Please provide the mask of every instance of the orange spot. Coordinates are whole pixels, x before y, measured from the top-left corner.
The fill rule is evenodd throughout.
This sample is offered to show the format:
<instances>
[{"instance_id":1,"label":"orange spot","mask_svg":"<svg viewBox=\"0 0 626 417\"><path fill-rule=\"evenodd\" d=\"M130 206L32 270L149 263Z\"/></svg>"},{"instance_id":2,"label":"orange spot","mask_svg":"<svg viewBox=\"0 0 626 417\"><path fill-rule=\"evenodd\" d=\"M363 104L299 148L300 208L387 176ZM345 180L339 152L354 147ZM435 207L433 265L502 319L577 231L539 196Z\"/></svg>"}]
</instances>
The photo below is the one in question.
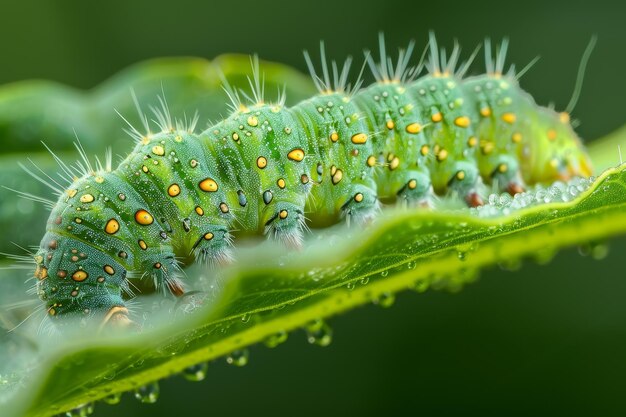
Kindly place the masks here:
<instances>
[{"instance_id":1,"label":"orange spot","mask_svg":"<svg viewBox=\"0 0 626 417\"><path fill-rule=\"evenodd\" d=\"M80 201L83 203L90 203L94 201L94 196L90 194L85 194L80 197Z\"/></svg>"},{"instance_id":2,"label":"orange spot","mask_svg":"<svg viewBox=\"0 0 626 417\"><path fill-rule=\"evenodd\" d=\"M291 160L298 162L302 161L304 158L305 154L303 150L299 148L296 148L288 153L287 157Z\"/></svg>"},{"instance_id":3,"label":"orange spot","mask_svg":"<svg viewBox=\"0 0 626 417\"><path fill-rule=\"evenodd\" d=\"M278 178L277 184L280 189L284 189L286 185L285 180L281 178L279 180Z\"/></svg>"},{"instance_id":4,"label":"orange spot","mask_svg":"<svg viewBox=\"0 0 626 417\"><path fill-rule=\"evenodd\" d=\"M116 272L115 271L113 267L109 265L105 265L103 269L107 274L112 275Z\"/></svg>"},{"instance_id":5,"label":"orange spot","mask_svg":"<svg viewBox=\"0 0 626 417\"><path fill-rule=\"evenodd\" d=\"M411 189L415 189L417 185L417 181L415 179L411 179L408 183L408 188Z\"/></svg>"},{"instance_id":6,"label":"orange spot","mask_svg":"<svg viewBox=\"0 0 626 417\"><path fill-rule=\"evenodd\" d=\"M330 135L330 140L333 142L337 142L339 140L339 136L337 132L332 132Z\"/></svg>"},{"instance_id":7,"label":"orange spot","mask_svg":"<svg viewBox=\"0 0 626 417\"><path fill-rule=\"evenodd\" d=\"M491 109L488 107L484 107L480 109L480 115L483 117L487 117L491 116Z\"/></svg>"},{"instance_id":8,"label":"orange spot","mask_svg":"<svg viewBox=\"0 0 626 417\"><path fill-rule=\"evenodd\" d=\"M152 224L154 220L153 216L145 210L143 209L139 209L135 214L135 220L138 224L146 226Z\"/></svg>"},{"instance_id":9,"label":"orange spot","mask_svg":"<svg viewBox=\"0 0 626 417\"><path fill-rule=\"evenodd\" d=\"M514 132L511 139L513 143L519 143L522 141L522 137L521 133L517 132L515 134Z\"/></svg>"},{"instance_id":10,"label":"orange spot","mask_svg":"<svg viewBox=\"0 0 626 417\"><path fill-rule=\"evenodd\" d=\"M179 185L177 184L173 184L169 186L167 191L169 196L174 197L179 195L181 191Z\"/></svg>"},{"instance_id":11,"label":"orange spot","mask_svg":"<svg viewBox=\"0 0 626 417\"><path fill-rule=\"evenodd\" d=\"M375 166L376 162L376 157L372 155L368 157L366 162L369 167L371 167Z\"/></svg>"},{"instance_id":12,"label":"orange spot","mask_svg":"<svg viewBox=\"0 0 626 417\"><path fill-rule=\"evenodd\" d=\"M147 245L145 241L143 240L139 240L138 243L139 245L142 250L146 250L147 249Z\"/></svg>"},{"instance_id":13,"label":"orange spot","mask_svg":"<svg viewBox=\"0 0 626 417\"><path fill-rule=\"evenodd\" d=\"M362 202L364 197L362 193L358 193L354 196L354 200L358 203Z\"/></svg>"},{"instance_id":14,"label":"orange spot","mask_svg":"<svg viewBox=\"0 0 626 417\"><path fill-rule=\"evenodd\" d=\"M195 209L195 211L198 215L203 216L204 214L204 210L199 206L198 205Z\"/></svg>"},{"instance_id":15,"label":"orange spot","mask_svg":"<svg viewBox=\"0 0 626 417\"><path fill-rule=\"evenodd\" d=\"M209 232L205 234L204 237L205 240L212 240L214 238L214 234L210 232Z\"/></svg>"},{"instance_id":16,"label":"orange spot","mask_svg":"<svg viewBox=\"0 0 626 417\"><path fill-rule=\"evenodd\" d=\"M42 280L48 277L48 270L46 267L42 266L37 266L34 275L37 279Z\"/></svg>"},{"instance_id":17,"label":"orange spot","mask_svg":"<svg viewBox=\"0 0 626 417\"><path fill-rule=\"evenodd\" d=\"M265 157L261 156L259 158L258 156L256 163L258 168L263 169L267 166L267 160Z\"/></svg>"},{"instance_id":18,"label":"orange spot","mask_svg":"<svg viewBox=\"0 0 626 417\"><path fill-rule=\"evenodd\" d=\"M461 117L457 117L454 121L455 125L462 128L466 128L469 127L470 123L470 121L469 117L465 116L459 116Z\"/></svg>"},{"instance_id":19,"label":"orange spot","mask_svg":"<svg viewBox=\"0 0 626 417\"><path fill-rule=\"evenodd\" d=\"M107 234L112 234L110 235L117 233L120 227L119 222L115 219L111 219L107 221L107 222L104 229Z\"/></svg>"},{"instance_id":20,"label":"orange spot","mask_svg":"<svg viewBox=\"0 0 626 417\"><path fill-rule=\"evenodd\" d=\"M217 182L211 178L206 178L199 183L199 187L202 191L209 192L215 192L219 189Z\"/></svg>"},{"instance_id":21,"label":"orange spot","mask_svg":"<svg viewBox=\"0 0 626 417\"><path fill-rule=\"evenodd\" d=\"M441 122L443 118L441 113L439 111L431 116L431 120L436 123L439 122Z\"/></svg>"},{"instance_id":22,"label":"orange spot","mask_svg":"<svg viewBox=\"0 0 626 417\"><path fill-rule=\"evenodd\" d=\"M550 141L552 141L556 140L557 136L557 134L556 130L552 129L549 129L547 132L547 136Z\"/></svg>"},{"instance_id":23,"label":"orange spot","mask_svg":"<svg viewBox=\"0 0 626 417\"><path fill-rule=\"evenodd\" d=\"M516 115L513 113L504 113L501 117L503 121L509 124L511 124L515 123L516 119Z\"/></svg>"},{"instance_id":24,"label":"orange spot","mask_svg":"<svg viewBox=\"0 0 626 417\"><path fill-rule=\"evenodd\" d=\"M88 277L88 273L82 270L78 270L72 274L72 279L77 282L81 282L87 279Z\"/></svg>"},{"instance_id":25,"label":"orange spot","mask_svg":"<svg viewBox=\"0 0 626 417\"><path fill-rule=\"evenodd\" d=\"M416 134L420 132L422 128L422 126L418 123L412 123L406 126L406 131L411 134Z\"/></svg>"},{"instance_id":26,"label":"orange spot","mask_svg":"<svg viewBox=\"0 0 626 417\"><path fill-rule=\"evenodd\" d=\"M281 210L279 213L279 215L280 219L284 219L288 217L288 211L286 210Z\"/></svg>"},{"instance_id":27,"label":"orange spot","mask_svg":"<svg viewBox=\"0 0 626 417\"><path fill-rule=\"evenodd\" d=\"M387 129L392 130L394 129L395 125L395 124L392 120L388 120L386 123L386 125Z\"/></svg>"},{"instance_id":28,"label":"orange spot","mask_svg":"<svg viewBox=\"0 0 626 417\"><path fill-rule=\"evenodd\" d=\"M357 144L362 144L366 143L367 139L367 135L363 133L358 133L354 135L351 138L352 143Z\"/></svg>"}]
</instances>

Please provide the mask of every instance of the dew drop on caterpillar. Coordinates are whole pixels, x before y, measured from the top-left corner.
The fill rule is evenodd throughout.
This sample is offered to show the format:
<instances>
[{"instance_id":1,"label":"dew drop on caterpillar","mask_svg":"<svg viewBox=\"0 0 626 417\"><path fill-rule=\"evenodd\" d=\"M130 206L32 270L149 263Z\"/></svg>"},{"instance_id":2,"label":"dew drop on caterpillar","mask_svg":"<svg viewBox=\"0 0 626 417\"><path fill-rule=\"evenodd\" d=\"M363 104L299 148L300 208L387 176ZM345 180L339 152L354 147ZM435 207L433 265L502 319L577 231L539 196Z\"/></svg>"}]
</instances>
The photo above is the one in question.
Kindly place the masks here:
<instances>
[{"instance_id":1,"label":"dew drop on caterpillar","mask_svg":"<svg viewBox=\"0 0 626 417\"><path fill-rule=\"evenodd\" d=\"M319 94L287 109L282 96L274 103L265 103L257 58L253 59L252 97L244 102L237 91L224 82L233 112L228 118L197 133L195 123L174 125L165 104L155 114L160 132L143 134L131 127L137 145L118 167L102 166L92 167L84 157L84 175L67 186L54 207L35 260L38 293L50 318L89 317L103 325L128 325L131 319L126 305L130 280L148 277L160 287L179 297L186 291L180 272L182 263L219 261L230 258L231 232L235 227L272 236L290 247L300 247L307 224L304 213L312 223L343 219L361 225L376 217L382 202L398 202L411 208L431 205L435 195L452 195L472 206L481 206L485 187L516 194L530 185L591 175L591 164L566 114L537 105L519 86L513 69L505 72L506 43L493 58L489 42L485 43L486 74L465 77L474 56L459 65L460 51L457 45L448 56L440 52L433 35L429 42L429 62L411 67L413 44L401 51L395 64L387 57L381 36L379 61L366 54L366 61L376 81L362 89L360 78L352 87L348 84L349 58L341 69L333 62L329 71L322 44L322 70L320 75L308 54L304 54Z\"/></svg>"}]
</instances>

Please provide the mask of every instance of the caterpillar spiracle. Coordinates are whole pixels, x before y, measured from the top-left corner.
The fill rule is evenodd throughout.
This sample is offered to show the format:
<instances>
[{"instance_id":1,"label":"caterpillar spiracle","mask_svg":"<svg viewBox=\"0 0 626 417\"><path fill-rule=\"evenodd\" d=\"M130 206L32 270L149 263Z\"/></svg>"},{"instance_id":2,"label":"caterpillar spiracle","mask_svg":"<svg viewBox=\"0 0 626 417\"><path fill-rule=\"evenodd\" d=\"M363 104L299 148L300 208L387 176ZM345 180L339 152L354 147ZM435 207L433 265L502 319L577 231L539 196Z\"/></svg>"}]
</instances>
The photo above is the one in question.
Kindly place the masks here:
<instances>
[{"instance_id":1,"label":"caterpillar spiracle","mask_svg":"<svg viewBox=\"0 0 626 417\"><path fill-rule=\"evenodd\" d=\"M458 46L447 56L431 35L427 63L410 66L413 44L400 51L395 64L386 55L384 41L381 36L379 62L366 53L366 61L376 81L364 89L360 81L348 86L349 58L342 68L327 62L321 45L322 72L319 76L308 54L306 60L319 94L286 109L283 97L271 104L264 101L257 61L253 60L252 95L245 103L238 92L224 83L233 111L226 119L198 133L193 126L174 125L166 107L156 113L160 133L144 133L131 129L137 145L117 168L87 166L83 177L73 181L52 209L45 234L35 257L38 295L45 303L49 318L76 317L93 319L104 325L128 325L132 322L125 304L130 280L151 277L157 285L178 296L185 292L180 266L199 260L205 262L229 258L232 228L269 235L292 247L300 247L307 220L314 224L344 218L353 223L366 223L378 214L382 202L397 201L411 208L430 206L435 195L455 194L470 206L480 206L486 186L515 195L529 185L591 175L592 170L588 156L571 125L568 113L541 107L519 85L514 70L505 71L506 42L493 57L489 42L485 42L486 74L464 78L472 59L460 64Z\"/></svg>"}]
</instances>

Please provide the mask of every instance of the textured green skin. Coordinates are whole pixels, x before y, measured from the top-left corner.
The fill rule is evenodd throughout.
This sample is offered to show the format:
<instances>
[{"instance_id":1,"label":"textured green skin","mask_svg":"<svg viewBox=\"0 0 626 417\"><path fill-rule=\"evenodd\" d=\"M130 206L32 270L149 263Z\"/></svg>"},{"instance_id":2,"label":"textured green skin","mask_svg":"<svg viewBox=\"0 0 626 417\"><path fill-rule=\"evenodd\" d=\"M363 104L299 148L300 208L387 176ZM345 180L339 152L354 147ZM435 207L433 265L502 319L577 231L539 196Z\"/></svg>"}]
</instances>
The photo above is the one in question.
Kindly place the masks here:
<instances>
[{"instance_id":1,"label":"textured green skin","mask_svg":"<svg viewBox=\"0 0 626 417\"><path fill-rule=\"evenodd\" d=\"M146 137L114 172L95 173L75 181L67 196L63 196L53 210L38 256L39 295L47 304L50 317L73 315L101 319L113 306L122 306L127 277L152 276L158 286L178 275L175 257L190 262L199 254L212 258L227 250L227 232L235 228L253 232L269 231L289 243L297 242L304 216L319 224L345 215L363 222L374 216L380 199L400 199L414 205L430 201L433 188L439 195L451 190L464 198L475 192L479 175L487 184L496 181L503 190L510 183L550 182L573 175L589 174L588 162L581 145L568 123L560 120L557 113L537 106L529 95L521 91L513 79L486 75L461 81L453 77L429 75L407 85L394 82L377 83L349 97L341 93L320 94L289 109L263 104L241 109L227 119L201 133L169 131ZM147 210L155 219L151 225L139 225L134 218L138 209ZM208 177L216 181L218 190L211 192L200 190L199 183ZM113 235L104 232L108 219L117 219L121 228ZM74 282L71 277L80 267L90 275L84 282ZM491 152L484 152L484 146L469 146L471 136L491 145ZM295 149L302 149L305 157L300 161L286 157ZM178 183L181 194L171 197L167 192L169 185ZM439 160L431 152L436 148L447 150L447 157ZM505 112L517 115L514 124L501 121ZM417 133L409 133L406 127L416 122L424 127ZM465 127L454 124L458 117L468 117L471 124ZM351 138L361 133L367 136L365 143L353 143ZM333 181L333 166L344 173L340 181ZM488 105L492 115L483 118L479 110ZM88 193L96 199L85 204L79 199ZM524 139L516 144L510 139L517 131ZM256 162L261 155L268 163L261 169ZM546 137L550 128L557 132L554 141ZM509 169L499 174L496 168L504 162ZM441 122L431 122L431 116L441 112ZM419 151L426 144L432 151L425 156ZM113 275L104 272L105 264L113 267ZM148 248L142 250L137 241L144 240ZM366 161L373 156L377 162L373 167ZM414 189L406 185L412 180L417 180ZM59 270L67 271L66 277L58 277ZM209 240L202 238L209 232L214 236ZM278 186L279 179L284 179L284 189ZM195 210L198 206L203 208L203 216ZM396 168L392 163L394 156L398 158Z\"/></svg>"}]
</instances>

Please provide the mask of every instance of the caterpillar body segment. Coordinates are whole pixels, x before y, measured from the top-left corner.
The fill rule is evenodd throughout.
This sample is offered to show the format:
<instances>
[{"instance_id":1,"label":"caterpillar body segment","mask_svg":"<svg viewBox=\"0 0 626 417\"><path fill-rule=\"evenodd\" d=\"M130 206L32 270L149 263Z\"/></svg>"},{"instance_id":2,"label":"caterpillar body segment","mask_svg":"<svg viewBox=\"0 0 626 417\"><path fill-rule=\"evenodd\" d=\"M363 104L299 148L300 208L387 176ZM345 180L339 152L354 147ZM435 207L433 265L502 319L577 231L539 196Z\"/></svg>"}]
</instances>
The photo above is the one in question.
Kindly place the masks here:
<instances>
[{"instance_id":1,"label":"caterpillar body segment","mask_svg":"<svg viewBox=\"0 0 626 417\"><path fill-rule=\"evenodd\" d=\"M125 302L132 294L131 279L152 278L156 287L178 296L185 292L180 266L197 260L221 262L230 259L231 233L234 229L270 235L292 247L301 247L307 220L318 224L343 218L350 222L364 223L375 217L382 202L398 202L410 207L431 206L435 195L454 194L472 206L482 204L481 195L486 185L514 194L533 184L591 175L589 160L566 115L539 106L519 86L514 74L502 75L503 58L488 66L488 74L462 79L468 65L457 68L458 48L446 59L431 42L430 74L414 80L416 70L409 69L407 53L402 51L395 69L383 55L380 64L370 63L378 81L366 88L349 90L346 85L347 69L330 71L324 67L321 80L308 60L321 93L292 107L264 103L257 68L252 81L254 101L244 106L235 92L227 88L235 110L228 118L200 132L171 126L166 110L157 114L162 132L138 136L135 148L117 169L92 171L73 183L54 208L36 258L39 297L46 302L49 317L79 316L122 325L130 324Z\"/></svg>"}]
</instances>

